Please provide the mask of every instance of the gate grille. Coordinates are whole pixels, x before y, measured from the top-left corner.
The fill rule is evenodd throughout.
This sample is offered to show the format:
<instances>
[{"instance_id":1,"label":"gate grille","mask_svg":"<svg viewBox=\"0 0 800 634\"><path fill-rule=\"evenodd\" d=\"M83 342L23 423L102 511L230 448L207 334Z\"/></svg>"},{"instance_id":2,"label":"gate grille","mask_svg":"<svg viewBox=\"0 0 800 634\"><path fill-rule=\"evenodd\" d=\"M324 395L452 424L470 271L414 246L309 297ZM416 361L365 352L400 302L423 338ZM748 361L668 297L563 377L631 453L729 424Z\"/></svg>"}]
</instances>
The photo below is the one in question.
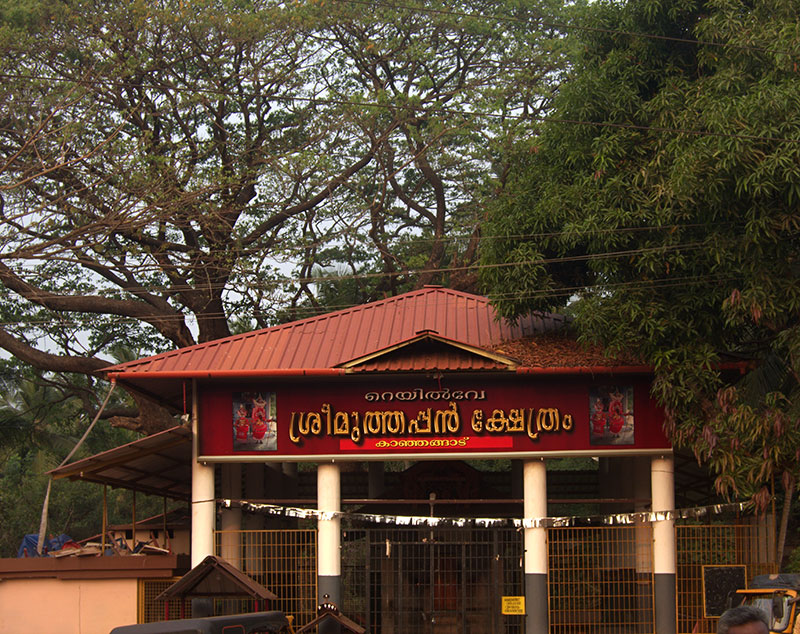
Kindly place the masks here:
<instances>
[{"instance_id":1,"label":"gate grille","mask_svg":"<svg viewBox=\"0 0 800 634\"><path fill-rule=\"evenodd\" d=\"M616 527L560 528L548 530L549 566L549 616L552 634L572 634L578 632L591 632L595 634L645 634L653 631L652 536L649 523L635 526Z\"/></svg>"},{"instance_id":2,"label":"gate grille","mask_svg":"<svg viewBox=\"0 0 800 634\"><path fill-rule=\"evenodd\" d=\"M177 577L166 579L140 579L138 583L137 614L137 623L147 623L161 621L166 618L173 620L191 616L191 601L175 599L169 601L169 608L165 610L165 604L164 600L156 601L156 597L181 578Z\"/></svg>"},{"instance_id":3,"label":"gate grille","mask_svg":"<svg viewBox=\"0 0 800 634\"><path fill-rule=\"evenodd\" d=\"M523 595L522 547L519 533L513 529L460 528L390 529L347 529L343 535L342 574L343 612L375 634L417 633L422 634L520 634L523 630L523 616L501 614L501 597Z\"/></svg>"},{"instance_id":4,"label":"gate grille","mask_svg":"<svg viewBox=\"0 0 800 634\"><path fill-rule=\"evenodd\" d=\"M702 570L704 566L740 565L745 567L745 577L749 583L755 575L778 572L773 546L775 542L773 517L769 516L760 516L734 524L690 524L677 526L678 560L677 590L678 596L678 631L705 634L716 632L718 619L705 616L702 580Z\"/></svg>"},{"instance_id":5,"label":"gate grille","mask_svg":"<svg viewBox=\"0 0 800 634\"><path fill-rule=\"evenodd\" d=\"M368 629L371 634L523 634L524 616L502 615L502 597L524 595L522 534L513 528L346 527L342 535L342 612ZM554 634L650 634L653 630L652 538L650 523L629 526L558 528L548 529L549 574L548 581L550 630ZM703 617L702 570L703 565L746 565L748 580L755 574L775 571L774 553L764 545L774 544L774 524L763 518L741 519L735 524L685 524L676 526L678 553L677 598L678 633L715 632L716 620ZM313 619L316 606L316 533L312 531L242 531L235 541L239 548L228 554L252 577L282 597L269 607L294 615L297 627ZM140 593L140 622L163 618L163 606L151 600L171 582L160 580L144 583L153 593ZM170 606L170 619L179 617L180 607ZM217 533L219 551L224 534Z\"/></svg>"},{"instance_id":6,"label":"gate grille","mask_svg":"<svg viewBox=\"0 0 800 634\"><path fill-rule=\"evenodd\" d=\"M317 598L316 554L317 547L315 530L263 530L215 531L216 553L222 556L256 581L278 595L278 599L269 603L269 609L281 610L292 616L297 627L301 627L313 619L316 614ZM228 613L253 610L252 602L236 604L228 601L229 605L218 608Z\"/></svg>"}]
</instances>

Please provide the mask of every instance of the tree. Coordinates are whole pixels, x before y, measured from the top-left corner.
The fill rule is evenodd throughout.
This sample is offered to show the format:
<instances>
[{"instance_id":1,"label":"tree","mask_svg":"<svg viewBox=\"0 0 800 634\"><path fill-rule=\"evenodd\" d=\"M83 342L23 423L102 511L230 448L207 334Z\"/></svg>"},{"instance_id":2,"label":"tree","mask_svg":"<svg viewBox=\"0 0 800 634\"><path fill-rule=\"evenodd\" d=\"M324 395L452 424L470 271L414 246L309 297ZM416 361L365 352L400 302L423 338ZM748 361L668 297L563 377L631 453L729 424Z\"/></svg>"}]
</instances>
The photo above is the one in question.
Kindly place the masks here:
<instances>
[{"instance_id":1,"label":"tree","mask_svg":"<svg viewBox=\"0 0 800 634\"><path fill-rule=\"evenodd\" d=\"M45 472L58 466L75 446L85 424L82 403L42 377L29 372L22 380L15 373L7 377L0 364L0 514L3 518L3 529L0 533L0 557L15 557L23 535L38 532L42 510L42 501L49 478ZM94 536L101 521L103 491L101 487L90 483L55 481L50 498L49 534L58 535L65 533L77 540ZM87 439L87 443L76 455L80 458L112 446L132 440L132 432L100 426ZM108 517L112 523L128 523L132 517L131 492L119 490L108 496ZM137 507L140 518L161 512L162 502L149 496L138 496Z\"/></svg>"},{"instance_id":2,"label":"tree","mask_svg":"<svg viewBox=\"0 0 800 634\"><path fill-rule=\"evenodd\" d=\"M662 3L651 0L592 3L571 35L580 45L570 78L564 82L542 135L517 145L513 180L493 208L485 230L499 239L485 242L483 280L503 314L512 318L527 310L572 304L583 339L605 343L610 351L635 352L655 367L654 393L666 409L668 430L677 446L691 447L716 475L719 492L751 498L763 509L781 481L788 507L800 470L800 288L798 274L800 215L800 69L800 4L795 0L727 0ZM719 369L729 360L751 360L754 369L741 381Z\"/></svg>"},{"instance_id":3,"label":"tree","mask_svg":"<svg viewBox=\"0 0 800 634\"><path fill-rule=\"evenodd\" d=\"M318 304L317 290L332 283L318 276L344 270L359 279L348 290L326 290L327 296L363 300L443 279L462 289L475 284L475 275L460 273L476 262L484 197L502 178L501 147L532 128L558 79L557 30L545 19L559 3L471 0L454 4L428 0L415 9L396 2L232 0L188 2L36 2L0 2L0 31L3 119L0 129L0 346L21 361L47 372L92 375L109 363L109 349L120 340L140 354L226 337L234 329L268 325L299 307ZM138 414L115 418L116 423L149 432L164 426L169 419L135 395Z\"/></svg>"}]
</instances>

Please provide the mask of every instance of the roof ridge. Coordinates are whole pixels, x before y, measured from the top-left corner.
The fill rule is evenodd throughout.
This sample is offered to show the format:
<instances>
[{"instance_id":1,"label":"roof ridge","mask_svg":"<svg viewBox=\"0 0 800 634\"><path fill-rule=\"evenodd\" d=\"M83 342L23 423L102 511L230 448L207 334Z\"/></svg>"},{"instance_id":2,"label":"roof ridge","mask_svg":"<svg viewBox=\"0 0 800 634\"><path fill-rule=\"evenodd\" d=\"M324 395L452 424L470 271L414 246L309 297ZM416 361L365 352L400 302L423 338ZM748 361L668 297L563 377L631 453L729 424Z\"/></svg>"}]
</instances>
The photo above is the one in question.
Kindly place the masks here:
<instances>
[{"instance_id":1,"label":"roof ridge","mask_svg":"<svg viewBox=\"0 0 800 634\"><path fill-rule=\"evenodd\" d=\"M488 297L480 295L439 286L428 285L422 288L361 304L272 326L237 334L230 335L206 342L202 342L150 355L144 358L149 361L157 359L164 359L174 355L183 354L197 348L219 345L225 342L233 342L260 335L267 332L278 332L284 329L296 328L306 324L328 320L376 308L422 295L444 294L469 299L486 304L490 303ZM114 371L120 367L141 363L143 359L114 364L103 368L103 372Z\"/></svg>"}]
</instances>

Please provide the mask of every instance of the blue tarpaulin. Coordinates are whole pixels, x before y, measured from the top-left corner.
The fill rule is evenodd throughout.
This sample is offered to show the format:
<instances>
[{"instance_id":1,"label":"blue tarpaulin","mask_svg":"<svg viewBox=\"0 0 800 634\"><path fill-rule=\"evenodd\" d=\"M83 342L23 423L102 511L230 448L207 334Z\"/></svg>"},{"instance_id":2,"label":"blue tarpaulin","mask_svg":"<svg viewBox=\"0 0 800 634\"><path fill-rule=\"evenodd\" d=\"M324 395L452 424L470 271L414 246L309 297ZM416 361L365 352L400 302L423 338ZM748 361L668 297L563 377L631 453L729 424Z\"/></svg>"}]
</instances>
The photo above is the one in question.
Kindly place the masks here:
<instances>
[{"instance_id":1,"label":"blue tarpaulin","mask_svg":"<svg viewBox=\"0 0 800 634\"><path fill-rule=\"evenodd\" d=\"M18 550L17 558L28 557L35 557L39 556L38 551L38 534L26 534ZM42 554L45 555L49 552L60 550L67 542L72 542L72 540L67 534L63 534L45 540Z\"/></svg>"}]
</instances>

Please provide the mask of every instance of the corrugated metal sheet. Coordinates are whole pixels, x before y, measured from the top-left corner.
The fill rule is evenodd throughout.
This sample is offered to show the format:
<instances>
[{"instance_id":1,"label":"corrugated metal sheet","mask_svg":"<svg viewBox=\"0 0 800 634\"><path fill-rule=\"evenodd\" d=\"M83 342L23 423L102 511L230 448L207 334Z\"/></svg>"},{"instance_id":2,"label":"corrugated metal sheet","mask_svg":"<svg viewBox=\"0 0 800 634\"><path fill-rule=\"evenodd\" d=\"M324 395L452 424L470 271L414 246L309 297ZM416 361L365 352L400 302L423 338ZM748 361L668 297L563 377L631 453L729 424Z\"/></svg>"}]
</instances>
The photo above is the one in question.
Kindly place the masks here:
<instances>
[{"instance_id":1,"label":"corrugated metal sheet","mask_svg":"<svg viewBox=\"0 0 800 634\"><path fill-rule=\"evenodd\" d=\"M189 500L191 491L191 431L184 427L175 427L55 469L48 473L55 478L66 478L97 482L180 500Z\"/></svg>"},{"instance_id":2,"label":"corrugated metal sheet","mask_svg":"<svg viewBox=\"0 0 800 634\"><path fill-rule=\"evenodd\" d=\"M498 319L496 312L485 297L437 287L429 287L391 298L287 324L181 349L109 368L108 373L140 374L213 372L218 373L254 372L277 370L317 370L334 368L351 359L362 357L412 338L419 332L428 331L475 348L489 349L502 342L555 330L564 325L564 317L534 314L513 325ZM400 371L408 369L474 370L497 369L497 365L477 356L447 353L440 349L437 356L415 362L422 365L411 367L406 357L396 364L388 357L382 362L374 361L371 370Z\"/></svg>"}]
</instances>

